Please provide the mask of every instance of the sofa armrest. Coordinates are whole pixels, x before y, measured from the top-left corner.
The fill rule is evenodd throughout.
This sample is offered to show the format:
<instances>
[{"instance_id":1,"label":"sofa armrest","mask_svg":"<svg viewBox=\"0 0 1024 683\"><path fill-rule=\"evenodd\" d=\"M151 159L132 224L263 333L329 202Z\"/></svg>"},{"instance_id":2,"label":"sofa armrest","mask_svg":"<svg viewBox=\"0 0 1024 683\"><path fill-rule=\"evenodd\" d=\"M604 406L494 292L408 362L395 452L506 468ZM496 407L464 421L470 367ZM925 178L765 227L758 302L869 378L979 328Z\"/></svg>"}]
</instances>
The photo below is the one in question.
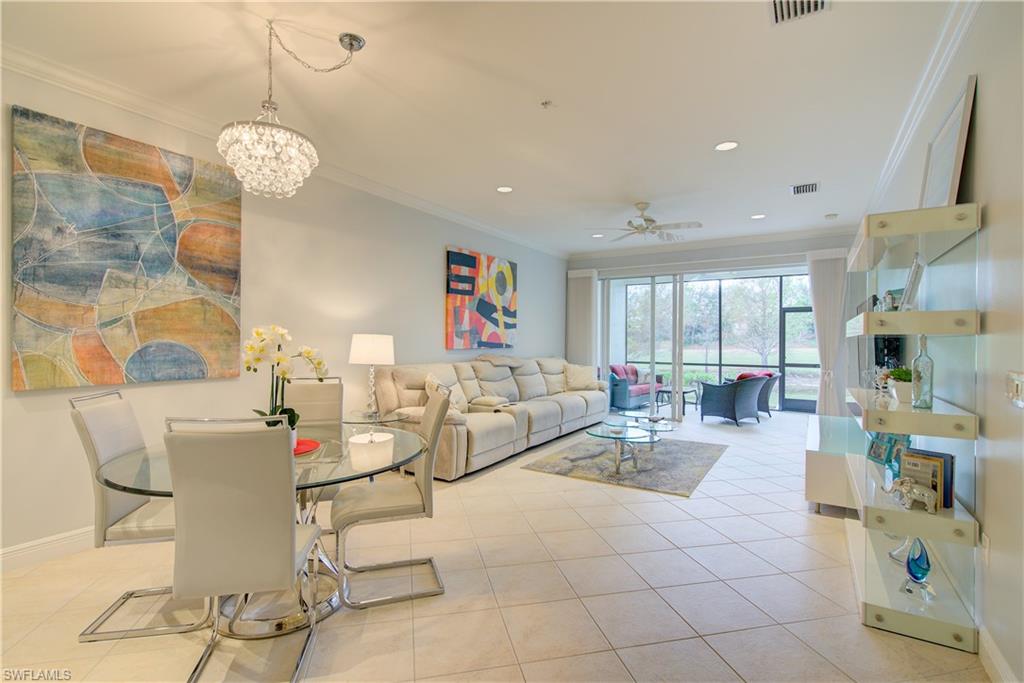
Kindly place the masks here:
<instances>
[{"instance_id":1,"label":"sofa armrest","mask_svg":"<svg viewBox=\"0 0 1024 683\"><path fill-rule=\"evenodd\" d=\"M478 411L473 411L472 408L483 408L485 412L491 412L496 407L510 403L508 399L503 396L490 395L486 396L480 396L471 401L470 404L471 412L480 412Z\"/></svg>"},{"instance_id":2,"label":"sofa armrest","mask_svg":"<svg viewBox=\"0 0 1024 683\"><path fill-rule=\"evenodd\" d=\"M415 424L421 424L425 408L421 406L416 407L408 407L399 409L397 412L405 417L404 423ZM466 424L466 416L457 410L450 408L446 414L444 424L457 425L462 425Z\"/></svg>"}]
</instances>

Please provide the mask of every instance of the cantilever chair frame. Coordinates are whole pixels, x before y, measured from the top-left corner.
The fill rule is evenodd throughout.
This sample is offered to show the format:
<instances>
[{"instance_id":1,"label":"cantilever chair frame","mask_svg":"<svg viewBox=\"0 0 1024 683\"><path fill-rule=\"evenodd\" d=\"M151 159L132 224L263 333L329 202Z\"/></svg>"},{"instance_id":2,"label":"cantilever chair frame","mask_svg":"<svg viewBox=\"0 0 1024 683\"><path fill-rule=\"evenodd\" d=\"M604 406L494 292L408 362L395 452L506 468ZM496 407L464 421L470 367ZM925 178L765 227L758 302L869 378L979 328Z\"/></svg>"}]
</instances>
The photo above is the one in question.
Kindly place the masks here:
<instances>
[{"instance_id":1,"label":"cantilever chair frame","mask_svg":"<svg viewBox=\"0 0 1024 683\"><path fill-rule=\"evenodd\" d=\"M349 565L345 556L345 547L348 531L359 524L381 523L383 521L398 521L420 519L428 515L423 511L413 514L356 522L335 531L336 547L336 562L339 573L339 595L342 602L346 607L357 610L414 599L439 595L445 592L443 580L433 557L416 558L361 566ZM398 595L384 596L355 601L351 596L351 585L348 575L394 568L420 566L429 565L437 587ZM444 411L440 413L439 423L431 427L431 432L424 440L424 455L417 466L424 466L424 460L429 459L432 470L440 433L449 404L450 390L443 386L441 390L445 404ZM433 485L433 471L425 475L428 487Z\"/></svg>"},{"instance_id":2,"label":"cantilever chair frame","mask_svg":"<svg viewBox=\"0 0 1024 683\"><path fill-rule=\"evenodd\" d=\"M179 634L197 631L207 626L211 620L213 606L210 600L205 601L204 614L194 623L168 625L131 629L99 630L117 611L132 599L172 594L172 586L154 587L127 591L118 598L79 634L78 640L83 643L132 638ZM120 390L110 390L72 398L68 400L72 410L78 411L79 405L91 401L116 396L118 400L125 400ZM102 539L102 545L122 545L173 540L173 536L124 541L105 541L106 528L102 532L97 529L95 539L98 544ZM93 471L94 497L103 494L102 485L95 479L97 471ZM96 499L94 505L106 507L106 503ZM98 526L100 522L98 513L95 522Z\"/></svg>"}]
</instances>

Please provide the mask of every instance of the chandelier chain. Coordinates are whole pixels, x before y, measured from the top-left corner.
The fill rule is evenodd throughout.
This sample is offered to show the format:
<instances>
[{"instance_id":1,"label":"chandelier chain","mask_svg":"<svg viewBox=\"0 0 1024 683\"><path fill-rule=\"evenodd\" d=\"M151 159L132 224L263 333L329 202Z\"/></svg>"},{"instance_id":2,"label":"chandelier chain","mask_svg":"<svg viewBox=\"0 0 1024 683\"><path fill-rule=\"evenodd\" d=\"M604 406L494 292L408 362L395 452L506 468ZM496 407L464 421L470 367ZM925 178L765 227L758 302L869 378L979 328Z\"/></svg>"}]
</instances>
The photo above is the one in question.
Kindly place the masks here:
<instances>
[{"instance_id":1,"label":"chandelier chain","mask_svg":"<svg viewBox=\"0 0 1024 683\"><path fill-rule=\"evenodd\" d=\"M305 68L318 73L327 73L336 71L348 65L353 60L353 50L348 50L345 58L341 61L330 66L322 67L314 65L304 60L295 52L285 45L282 39L274 27L272 20L268 20L267 23L270 35L267 42L271 44L268 48L268 57L272 45L272 40L276 40L281 49Z\"/></svg>"}]
</instances>

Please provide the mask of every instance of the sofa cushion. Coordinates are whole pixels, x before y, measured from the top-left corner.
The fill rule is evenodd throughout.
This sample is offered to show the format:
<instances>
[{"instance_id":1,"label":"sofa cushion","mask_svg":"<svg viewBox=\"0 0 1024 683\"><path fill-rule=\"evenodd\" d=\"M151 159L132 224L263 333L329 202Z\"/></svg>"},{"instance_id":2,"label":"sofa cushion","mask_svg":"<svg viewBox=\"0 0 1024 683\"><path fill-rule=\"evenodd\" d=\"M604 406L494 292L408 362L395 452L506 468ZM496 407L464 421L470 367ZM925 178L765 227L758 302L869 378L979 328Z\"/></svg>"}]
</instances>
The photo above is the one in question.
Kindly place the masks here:
<instances>
[{"instance_id":1,"label":"sofa cushion","mask_svg":"<svg viewBox=\"0 0 1024 683\"><path fill-rule=\"evenodd\" d=\"M538 358L537 363L543 376L547 390L547 394L551 395L563 392L567 389L565 374L566 361L561 358Z\"/></svg>"},{"instance_id":2,"label":"sofa cushion","mask_svg":"<svg viewBox=\"0 0 1024 683\"><path fill-rule=\"evenodd\" d=\"M543 377L539 366L535 360L529 359L524 359L522 364L513 370L513 376L518 388L520 400L525 401L535 398L547 395L547 387Z\"/></svg>"},{"instance_id":3,"label":"sofa cushion","mask_svg":"<svg viewBox=\"0 0 1024 683\"><path fill-rule=\"evenodd\" d=\"M467 401L471 402L483 394L475 373L470 363L466 362L462 362L452 364Z\"/></svg>"},{"instance_id":4,"label":"sofa cushion","mask_svg":"<svg viewBox=\"0 0 1024 683\"><path fill-rule=\"evenodd\" d=\"M525 407L529 415L529 433L532 434L545 430L558 427L562 422L561 408L559 404L546 398L538 398L519 404Z\"/></svg>"},{"instance_id":5,"label":"sofa cushion","mask_svg":"<svg viewBox=\"0 0 1024 683\"><path fill-rule=\"evenodd\" d=\"M425 406L412 406L403 408L395 411L405 417L404 423L417 425L421 424L426 408ZM466 424L465 414L450 407L445 416L443 424Z\"/></svg>"},{"instance_id":6,"label":"sofa cushion","mask_svg":"<svg viewBox=\"0 0 1024 683\"><path fill-rule=\"evenodd\" d=\"M515 438L515 419L510 415L499 412L480 412L465 414L467 434L468 456L472 457L476 454L485 452L513 442Z\"/></svg>"},{"instance_id":7,"label":"sofa cushion","mask_svg":"<svg viewBox=\"0 0 1024 683\"><path fill-rule=\"evenodd\" d=\"M437 363L412 366L397 366L392 369L392 373L396 386L400 407L426 405L426 395L425 384L428 375L433 375L439 383L443 384L451 390L450 403L460 410L468 409L468 401L460 384L453 365Z\"/></svg>"},{"instance_id":8,"label":"sofa cushion","mask_svg":"<svg viewBox=\"0 0 1024 683\"><path fill-rule=\"evenodd\" d=\"M583 390L579 391L569 391L564 395L577 396L583 398L587 406L585 415L590 416L608 411L608 396L604 391L592 390Z\"/></svg>"},{"instance_id":9,"label":"sofa cushion","mask_svg":"<svg viewBox=\"0 0 1024 683\"><path fill-rule=\"evenodd\" d=\"M583 418L586 413L587 406L585 401L582 397L564 393L544 397L537 400L545 400L557 403L561 410L561 423L566 423L572 420L577 420Z\"/></svg>"},{"instance_id":10,"label":"sofa cushion","mask_svg":"<svg viewBox=\"0 0 1024 683\"><path fill-rule=\"evenodd\" d=\"M736 377L736 381L760 376L771 377L775 374L771 371L747 371L739 373Z\"/></svg>"},{"instance_id":11,"label":"sofa cushion","mask_svg":"<svg viewBox=\"0 0 1024 683\"><path fill-rule=\"evenodd\" d=\"M596 376L596 370L593 366L588 366L572 364L565 364L566 388L571 391L576 390L593 390L599 388L599 381Z\"/></svg>"},{"instance_id":12,"label":"sofa cushion","mask_svg":"<svg viewBox=\"0 0 1024 683\"><path fill-rule=\"evenodd\" d=\"M518 386L512 376L511 369L506 366L497 366L485 361L475 361L470 364L475 373L483 395L492 395L503 396L512 402L520 400Z\"/></svg>"},{"instance_id":13,"label":"sofa cushion","mask_svg":"<svg viewBox=\"0 0 1024 683\"><path fill-rule=\"evenodd\" d=\"M629 395L632 396L639 396L649 394L651 384L635 384L628 387ZM664 386L658 382L655 386L655 392Z\"/></svg>"}]
</instances>

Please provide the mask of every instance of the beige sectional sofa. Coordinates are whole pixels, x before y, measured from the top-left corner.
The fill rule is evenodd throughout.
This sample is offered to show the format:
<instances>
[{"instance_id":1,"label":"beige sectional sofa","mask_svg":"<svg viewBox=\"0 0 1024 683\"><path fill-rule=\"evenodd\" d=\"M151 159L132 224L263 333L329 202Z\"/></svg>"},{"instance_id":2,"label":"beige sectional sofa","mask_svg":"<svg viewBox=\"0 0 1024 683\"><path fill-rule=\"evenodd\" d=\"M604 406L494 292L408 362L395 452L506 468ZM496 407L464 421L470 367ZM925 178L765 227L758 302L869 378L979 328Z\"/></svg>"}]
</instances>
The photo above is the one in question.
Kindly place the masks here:
<instances>
[{"instance_id":1,"label":"beige sectional sofa","mask_svg":"<svg viewBox=\"0 0 1024 683\"><path fill-rule=\"evenodd\" d=\"M559 358L532 359L488 356L467 362L391 366L377 370L377 396L381 413L401 411L408 417L404 427L414 428L422 413L426 400L425 386L429 376L451 389L451 405L442 433L435 464L435 477L451 481L531 447L603 420L608 415L609 401L607 383L595 379L593 369L572 365Z\"/></svg>"}]
</instances>

